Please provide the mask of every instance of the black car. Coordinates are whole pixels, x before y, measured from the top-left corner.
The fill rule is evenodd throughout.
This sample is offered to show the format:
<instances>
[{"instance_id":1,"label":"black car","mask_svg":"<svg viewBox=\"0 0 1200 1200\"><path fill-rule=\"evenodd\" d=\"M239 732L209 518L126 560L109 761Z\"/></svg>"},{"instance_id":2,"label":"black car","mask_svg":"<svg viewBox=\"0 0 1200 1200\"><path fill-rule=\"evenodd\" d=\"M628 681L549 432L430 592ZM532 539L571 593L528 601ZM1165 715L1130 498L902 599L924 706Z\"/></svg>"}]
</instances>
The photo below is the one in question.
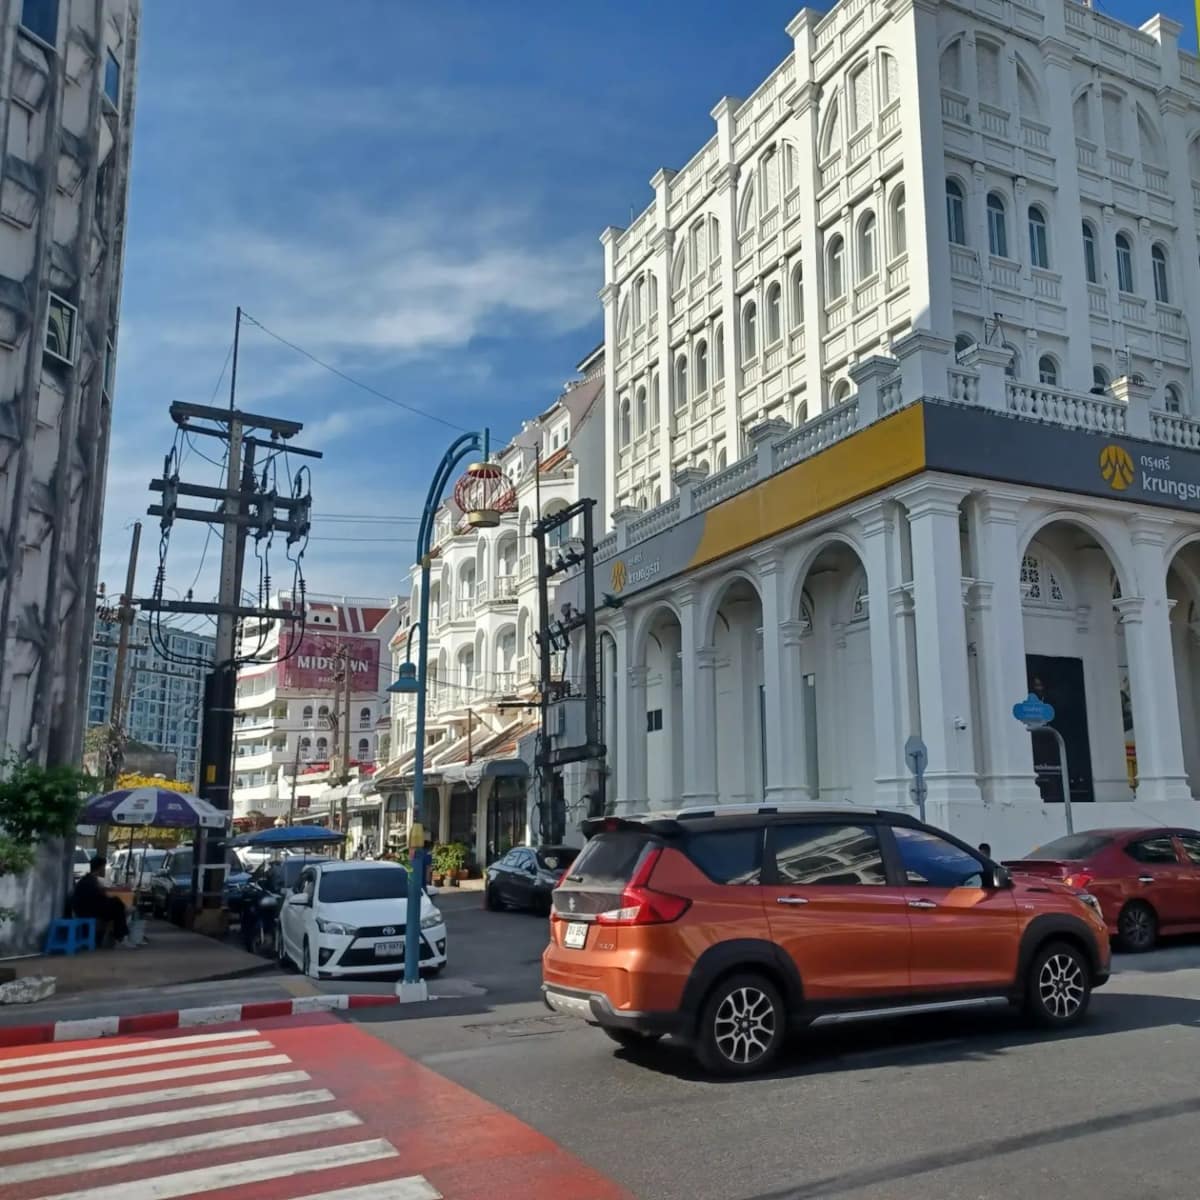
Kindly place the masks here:
<instances>
[{"instance_id":1,"label":"black car","mask_svg":"<svg viewBox=\"0 0 1200 1200\"><path fill-rule=\"evenodd\" d=\"M161 868L151 877L149 889L151 910L156 917L166 917L178 924L186 923L187 912L192 903L192 880L194 861L194 850L190 847L169 851Z\"/></svg>"},{"instance_id":2,"label":"black car","mask_svg":"<svg viewBox=\"0 0 1200 1200\"><path fill-rule=\"evenodd\" d=\"M487 908L495 910L510 907L531 909L540 912L549 912L551 892L579 852L577 848L564 846L544 846L540 847L516 847L487 868L485 880L485 900Z\"/></svg>"}]
</instances>

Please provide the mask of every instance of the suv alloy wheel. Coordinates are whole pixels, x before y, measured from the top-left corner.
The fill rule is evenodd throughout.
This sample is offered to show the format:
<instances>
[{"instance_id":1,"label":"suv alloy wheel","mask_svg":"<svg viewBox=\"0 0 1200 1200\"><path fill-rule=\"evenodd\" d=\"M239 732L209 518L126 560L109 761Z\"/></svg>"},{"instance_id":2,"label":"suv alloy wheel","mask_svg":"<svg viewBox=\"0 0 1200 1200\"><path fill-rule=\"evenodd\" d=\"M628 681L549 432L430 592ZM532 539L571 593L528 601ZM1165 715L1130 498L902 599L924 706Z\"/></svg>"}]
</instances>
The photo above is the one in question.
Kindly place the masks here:
<instances>
[{"instance_id":1,"label":"suv alloy wheel","mask_svg":"<svg viewBox=\"0 0 1200 1200\"><path fill-rule=\"evenodd\" d=\"M726 1075L743 1075L765 1070L776 1057L784 1041L786 1026L785 1008L778 989L763 975L744 973L728 977L717 984L707 998L700 1017L696 1043L696 1053L703 1067L710 1072Z\"/></svg>"},{"instance_id":2,"label":"suv alloy wheel","mask_svg":"<svg viewBox=\"0 0 1200 1200\"><path fill-rule=\"evenodd\" d=\"M1091 971L1085 955L1073 943L1052 941L1035 955L1028 974L1026 996L1026 1011L1037 1024L1052 1028L1065 1028L1080 1022L1088 1007L1091 990Z\"/></svg>"}]
</instances>

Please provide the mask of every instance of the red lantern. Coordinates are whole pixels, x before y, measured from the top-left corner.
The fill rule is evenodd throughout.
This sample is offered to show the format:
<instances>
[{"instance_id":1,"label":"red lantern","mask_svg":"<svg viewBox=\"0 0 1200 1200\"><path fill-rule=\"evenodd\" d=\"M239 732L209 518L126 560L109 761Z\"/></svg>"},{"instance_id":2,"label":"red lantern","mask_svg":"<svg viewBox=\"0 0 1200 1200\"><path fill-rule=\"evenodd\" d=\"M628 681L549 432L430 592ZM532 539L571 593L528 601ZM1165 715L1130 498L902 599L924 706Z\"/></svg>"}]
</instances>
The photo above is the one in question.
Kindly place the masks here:
<instances>
[{"instance_id":1,"label":"red lantern","mask_svg":"<svg viewBox=\"0 0 1200 1200\"><path fill-rule=\"evenodd\" d=\"M515 490L505 474L495 463L473 463L456 483L453 495L456 504L463 513L468 526L476 528L494 527L499 524L501 514L514 511L516 504Z\"/></svg>"}]
</instances>

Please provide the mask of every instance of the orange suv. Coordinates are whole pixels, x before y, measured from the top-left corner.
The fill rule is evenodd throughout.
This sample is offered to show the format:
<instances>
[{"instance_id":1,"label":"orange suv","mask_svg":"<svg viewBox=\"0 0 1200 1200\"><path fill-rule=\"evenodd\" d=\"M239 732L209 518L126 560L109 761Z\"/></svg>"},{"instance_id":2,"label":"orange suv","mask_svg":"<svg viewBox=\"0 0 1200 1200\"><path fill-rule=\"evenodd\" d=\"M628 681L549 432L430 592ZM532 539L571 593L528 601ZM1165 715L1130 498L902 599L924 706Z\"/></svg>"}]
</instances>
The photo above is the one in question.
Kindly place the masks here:
<instances>
[{"instance_id":1,"label":"orange suv","mask_svg":"<svg viewBox=\"0 0 1200 1200\"><path fill-rule=\"evenodd\" d=\"M606 818L584 823L589 841L553 894L549 944L543 954L543 995L549 1008L601 1026L616 1042L632 1047L668 1034L689 1042L706 1070L741 1075L769 1066L789 1031L801 1026L991 1004L1021 1006L1038 1024L1064 1028L1083 1018L1093 988L1106 982L1111 964L1107 930L1095 898L1061 883L1013 874L949 835L900 813L781 805L687 810L628 819Z\"/></svg>"}]
</instances>

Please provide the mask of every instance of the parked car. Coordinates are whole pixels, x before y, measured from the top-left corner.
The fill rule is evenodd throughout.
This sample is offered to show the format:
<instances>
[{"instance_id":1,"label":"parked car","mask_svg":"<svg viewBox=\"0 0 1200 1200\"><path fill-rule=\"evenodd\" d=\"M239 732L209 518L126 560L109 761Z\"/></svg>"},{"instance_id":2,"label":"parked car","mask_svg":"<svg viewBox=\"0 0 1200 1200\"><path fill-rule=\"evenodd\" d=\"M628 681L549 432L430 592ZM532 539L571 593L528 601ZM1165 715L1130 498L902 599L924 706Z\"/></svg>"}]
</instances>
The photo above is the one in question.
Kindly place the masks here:
<instances>
[{"instance_id":1,"label":"parked car","mask_svg":"<svg viewBox=\"0 0 1200 1200\"><path fill-rule=\"evenodd\" d=\"M558 881L580 852L577 848L561 846L516 847L488 867L485 874L485 904L490 910L508 907L523 908L545 913L550 912L551 894Z\"/></svg>"},{"instance_id":2,"label":"parked car","mask_svg":"<svg viewBox=\"0 0 1200 1200\"><path fill-rule=\"evenodd\" d=\"M770 1066L789 1032L801 1026L990 1004L1018 1006L1040 1025L1068 1027L1085 1016L1091 991L1109 978L1111 950L1096 899L1063 883L1014 875L959 840L905 815L885 811L780 805L686 810L634 819L608 818L584 822L589 841L553 895L550 942L543 954L543 994L549 1008L600 1026L618 1043L632 1048L669 1034L690 1044L703 1067L714 1073L742 1075Z\"/></svg>"},{"instance_id":3,"label":"parked car","mask_svg":"<svg viewBox=\"0 0 1200 1200\"><path fill-rule=\"evenodd\" d=\"M155 917L165 917L178 924L185 924L192 901L192 879L194 860L194 853L191 846L168 851L160 868L150 877L149 894L151 911Z\"/></svg>"},{"instance_id":4,"label":"parked car","mask_svg":"<svg viewBox=\"0 0 1200 1200\"><path fill-rule=\"evenodd\" d=\"M90 865L94 852L84 848L76 847L73 853L72 867L73 879L77 882L90 873Z\"/></svg>"},{"instance_id":5,"label":"parked car","mask_svg":"<svg viewBox=\"0 0 1200 1200\"><path fill-rule=\"evenodd\" d=\"M328 861L316 864L309 860L279 913L277 945L281 962L295 964L310 978L328 978L394 971L404 966L408 871L403 865L378 861ZM437 975L446 965L447 933L443 916L423 890L420 913L420 971Z\"/></svg>"},{"instance_id":6,"label":"parked car","mask_svg":"<svg viewBox=\"0 0 1200 1200\"><path fill-rule=\"evenodd\" d=\"M1121 949L1141 953L1153 947L1160 934L1200 932L1200 833L1194 830L1158 828L1101 829L1067 835L1031 852L1028 857L1007 863L1014 872L1060 880L1073 887L1084 888L1098 899L1109 931Z\"/></svg>"}]
</instances>

